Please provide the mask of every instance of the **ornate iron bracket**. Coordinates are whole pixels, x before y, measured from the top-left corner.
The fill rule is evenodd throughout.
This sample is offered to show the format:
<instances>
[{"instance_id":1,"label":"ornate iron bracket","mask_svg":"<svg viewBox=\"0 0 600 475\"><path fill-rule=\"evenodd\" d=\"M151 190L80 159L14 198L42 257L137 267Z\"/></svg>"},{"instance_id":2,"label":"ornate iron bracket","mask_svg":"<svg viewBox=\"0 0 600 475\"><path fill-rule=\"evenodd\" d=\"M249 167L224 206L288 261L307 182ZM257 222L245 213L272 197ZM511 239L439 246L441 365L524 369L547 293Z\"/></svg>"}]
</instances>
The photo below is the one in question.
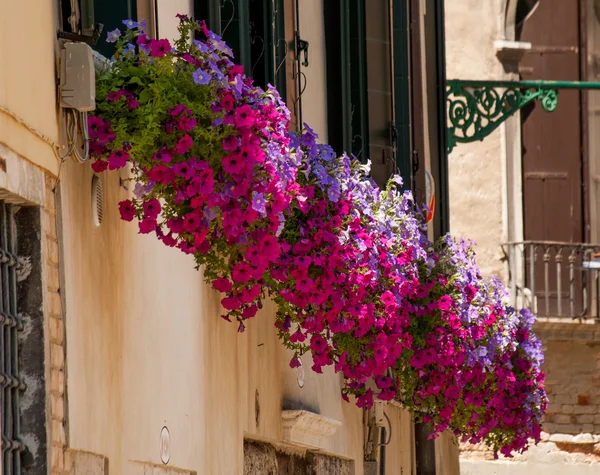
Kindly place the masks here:
<instances>
[{"instance_id":1,"label":"ornate iron bracket","mask_svg":"<svg viewBox=\"0 0 600 475\"><path fill-rule=\"evenodd\" d=\"M550 81L489 81L447 80L446 94L448 125L448 153L459 143L466 143L480 141L489 135L511 116L528 104L535 101L541 102L543 109L548 112L552 112L556 109L558 102L558 89L600 89L600 83L584 82Z\"/></svg>"}]
</instances>

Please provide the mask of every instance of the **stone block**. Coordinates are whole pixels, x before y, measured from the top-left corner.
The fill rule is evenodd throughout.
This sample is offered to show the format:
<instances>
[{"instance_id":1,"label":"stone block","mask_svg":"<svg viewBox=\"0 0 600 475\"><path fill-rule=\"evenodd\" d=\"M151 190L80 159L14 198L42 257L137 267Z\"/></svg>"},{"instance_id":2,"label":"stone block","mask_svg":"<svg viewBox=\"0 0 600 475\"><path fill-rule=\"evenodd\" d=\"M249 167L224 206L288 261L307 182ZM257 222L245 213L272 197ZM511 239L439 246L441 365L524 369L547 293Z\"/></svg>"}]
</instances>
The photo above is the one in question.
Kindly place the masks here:
<instances>
[{"instance_id":1,"label":"stone block","mask_svg":"<svg viewBox=\"0 0 600 475\"><path fill-rule=\"evenodd\" d=\"M562 406L560 404L554 403L549 403L546 412L546 414L549 414L560 413L561 411Z\"/></svg>"},{"instance_id":2,"label":"stone block","mask_svg":"<svg viewBox=\"0 0 600 475\"><path fill-rule=\"evenodd\" d=\"M573 437L573 442L576 443L586 443L586 444L590 443L594 443L594 436L590 433L580 433L582 434L578 434Z\"/></svg>"},{"instance_id":3,"label":"stone block","mask_svg":"<svg viewBox=\"0 0 600 475\"><path fill-rule=\"evenodd\" d=\"M57 265L59 262L59 254L58 243L56 239L51 237L46 237L46 245L47 259L49 263Z\"/></svg>"},{"instance_id":4,"label":"stone block","mask_svg":"<svg viewBox=\"0 0 600 475\"><path fill-rule=\"evenodd\" d=\"M556 424L543 422L543 430L549 434L553 434L557 432L558 432L558 427L560 427Z\"/></svg>"},{"instance_id":5,"label":"stone block","mask_svg":"<svg viewBox=\"0 0 600 475\"><path fill-rule=\"evenodd\" d=\"M57 318L51 317L48 321L49 328L50 332L50 340L54 343L62 345L64 341L64 331L63 322L61 318Z\"/></svg>"},{"instance_id":6,"label":"stone block","mask_svg":"<svg viewBox=\"0 0 600 475\"><path fill-rule=\"evenodd\" d=\"M50 460L51 458L51 470L56 471L62 472L64 469L64 451L62 446L57 446L55 445L50 447L51 455Z\"/></svg>"},{"instance_id":7,"label":"stone block","mask_svg":"<svg viewBox=\"0 0 600 475\"><path fill-rule=\"evenodd\" d=\"M62 317L62 306L61 297L60 293L56 292L47 292L46 294L47 298L49 314L54 317Z\"/></svg>"},{"instance_id":8,"label":"stone block","mask_svg":"<svg viewBox=\"0 0 600 475\"><path fill-rule=\"evenodd\" d=\"M574 424L557 424L557 428L556 432L568 434L578 434L582 432L582 425Z\"/></svg>"},{"instance_id":9,"label":"stone block","mask_svg":"<svg viewBox=\"0 0 600 475\"><path fill-rule=\"evenodd\" d=\"M558 394L551 398L551 403L562 404L564 405L569 404L567 405L575 404L577 401L575 396L568 394Z\"/></svg>"},{"instance_id":10,"label":"stone block","mask_svg":"<svg viewBox=\"0 0 600 475\"><path fill-rule=\"evenodd\" d=\"M573 414L577 415L580 414L598 414L598 407L594 405L586 405L582 406L580 405L576 405L573 410Z\"/></svg>"},{"instance_id":11,"label":"stone block","mask_svg":"<svg viewBox=\"0 0 600 475\"><path fill-rule=\"evenodd\" d=\"M581 431L584 432L594 432L594 425L592 424L583 424L581 428Z\"/></svg>"},{"instance_id":12,"label":"stone block","mask_svg":"<svg viewBox=\"0 0 600 475\"><path fill-rule=\"evenodd\" d=\"M590 395L586 393L584 394L580 394L577 396L578 404L578 405L585 406L589 405L590 403Z\"/></svg>"},{"instance_id":13,"label":"stone block","mask_svg":"<svg viewBox=\"0 0 600 475\"><path fill-rule=\"evenodd\" d=\"M46 267L46 285L47 289L51 292L58 292L60 288L60 281L59 270L56 265L48 264Z\"/></svg>"},{"instance_id":14,"label":"stone block","mask_svg":"<svg viewBox=\"0 0 600 475\"><path fill-rule=\"evenodd\" d=\"M51 418L57 420L62 421L64 418L64 400L62 396L53 394L51 396Z\"/></svg>"},{"instance_id":15,"label":"stone block","mask_svg":"<svg viewBox=\"0 0 600 475\"><path fill-rule=\"evenodd\" d=\"M557 414L553 416L553 422L557 424L571 424L572 420L572 416L564 414Z\"/></svg>"},{"instance_id":16,"label":"stone block","mask_svg":"<svg viewBox=\"0 0 600 475\"><path fill-rule=\"evenodd\" d=\"M64 395L64 374L62 370L55 368L51 370L51 378L50 391L55 394Z\"/></svg>"},{"instance_id":17,"label":"stone block","mask_svg":"<svg viewBox=\"0 0 600 475\"><path fill-rule=\"evenodd\" d=\"M68 464L72 466L72 475L108 475L108 458L98 454L77 450L73 450L69 449L67 452L67 456L70 460Z\"/></svg>"},{"instance_id":18,"label":"stone block","mask_svg":"<svg viewBox=\"0 0 600 475\"><path fill-rule=\"evenodd\" d=\"M549 439L551 442L555 442L572 443L575 436L570 434L557 433L549 435Z\"/></svg>"},{"instance_id":19,"label":"stone block","mask_svg":"<svg viewBox=\"0 0 600 475\"><path fill-rule=\"evenodd\" d=\"M53 443L61 445L66 445L66 436L64 426L62 421L53 420L51 426L52 428L51 439Z\"/></svg>"},{"instance_id":20,"label":"stone block","mask_svg":"<svg viewBox=\"0 0 600 475\"><path fill-rule=\"evenodd\" d=\"M565 404L561 406L561 408L560 412L561 412L564 414L573 414L574 408L576 406L568 404Z\"/></svg>"},{"instance_id":21,"label":"stone block","mask_svg":"<svg viewBox=\"0 0 600 475\"><path fill-rule=\"evenodd\" d=\"M52 342L50 349L50 358L52 367L57 369L61 369L64 365L64 350L63 346Z\"/></svg>"},{"instance_id":22,"label":"stone block","mask_svg":"<svg viewBox=\"0 0 600 475\"><path fill-rule=\"evenodd\" d=\"M594 421L595 416L590 414L583 414L585 415L581 415L575 416L575 418L576 422L580 424L592 424Z\"/></svg>"}]
</instances>

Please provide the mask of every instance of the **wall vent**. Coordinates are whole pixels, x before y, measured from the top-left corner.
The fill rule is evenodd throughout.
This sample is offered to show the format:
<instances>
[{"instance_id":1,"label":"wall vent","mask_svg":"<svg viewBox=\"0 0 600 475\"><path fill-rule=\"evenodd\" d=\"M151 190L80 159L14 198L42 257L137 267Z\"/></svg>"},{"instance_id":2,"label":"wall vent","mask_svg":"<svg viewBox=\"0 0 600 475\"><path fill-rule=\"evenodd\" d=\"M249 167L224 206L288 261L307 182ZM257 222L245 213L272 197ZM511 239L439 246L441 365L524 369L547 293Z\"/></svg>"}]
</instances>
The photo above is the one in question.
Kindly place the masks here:
<instances>
[{"instance_id":1,"label":"wall vent","mask_svg":"<svg viewBox=\"0 0 600 475\"><path fill-rule=\"evenodd\" d=\"M92 179L91 201L92 207L92 214L95 226L100 226L103 219L104 197L102 179L98 176L94 175Z\"/></svg>"}]
</instances>

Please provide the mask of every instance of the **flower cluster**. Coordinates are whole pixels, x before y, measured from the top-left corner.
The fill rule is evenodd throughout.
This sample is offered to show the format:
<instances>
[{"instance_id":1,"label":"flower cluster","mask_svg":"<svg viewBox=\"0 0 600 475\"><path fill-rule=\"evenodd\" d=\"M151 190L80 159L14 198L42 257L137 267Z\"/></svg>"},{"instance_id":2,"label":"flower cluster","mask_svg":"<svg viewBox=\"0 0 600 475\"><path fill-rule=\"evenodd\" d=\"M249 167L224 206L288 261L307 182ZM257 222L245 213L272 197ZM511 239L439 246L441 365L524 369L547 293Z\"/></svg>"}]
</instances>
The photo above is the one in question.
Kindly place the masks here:
<instances>
[{"instance_id":1,"label":"flower cluster","mask_svg":"<svg viewBox=\"0 0 600 475\"><path fill-rule=\"evenodd\" d=\"M356 393L358 406L370 406L373 401L373 390L365 386L373 380L377 387L377 398L385 400L393 399L398 391L398 380L393 380L386 375L396 364L404 349L410 347L411 339L406 331L410 322L409 315L400 310L402 300L419 289L417 261L424 257L423 238L418 221L409 209L411 202L409 194L398 194L393 181L384 193L368 176L369 168L344 155L337 157L328 145L317 145L315 135L308 126L303 135L294 139L292 145L301 162L298 178L298 189L292 203L292 218L288 220L280 236L285 252L273 274L274 279L275 299L278 304L277 326L286 345L301 354L311 351L314 371L321 372L321 366L335 364L336 371L342 371L347 382L343 394ZM294 356L290 366L299 365L298 356Z\"/></svg>"},{"instance_id":2,"label":"flower cluster","mask_svg":"<svg viewBox=\"0 0 600 475\"><path fill-rule=\"evenodd\" d=\"M130 166L134 197L118 204L122 220L137 221L140 234L153 234L166 245L192 255L213 288L222 293L223 318L236 321L243 332L246 320L255 316L267 296L277 302L276 327L285 345L295 352L289 366L299 366L301 356L310 355L316 373L329 364L344 375L343 398L354 396L358 407L370 407L375 399L399 401L434 428L434 435L448 429L472 442L484 441L505 454L526 449L529 437L539 441L541 417L546 405L540 344L531 331L533 317L527 310L517 312L505 304L505 292L497 281L480 276L471 247L447 237L432 245L426 238L410 192L400 192L401 178L393 176L383 191L369 177L370 167L321 143L307 125L302 134L288 132L290 113L274 88L258 89L234 61L231 49L202 23L180 15L180 38L172 44L167 40L148 38L143 22L124 21L125 31L113 30L107 37L117 47L110 70L98 78L98 112L89 118L90 149L95 159L92 167L98 173Z\"/></svg>"},{"instance_id":3,"label":"flower cluster","mask_svg":"<svg viewBox=\"0 0 600 475\"><path fill-rule=\"evenodd\" d=\"M205 265L205 275L216 289L226 294L222 301L226 319L237 318L240 323L256 314L263 292L263 274L278 259L280 251L276 236L290 202L286 189L295 182L294 158L289 151L287 135L289 112L282 103L275 89L264 91L256 87L230 59L231 51L219 37L205 27L204 23L182 18L179 27L181 38L172 49L168 40L148 39L139 23L125 21L128 30L116 36L116 54L110 71L99 80L99 94L107 99L99 103L97 115L89 118L91 149L96 159L92 166L96 172L122 168L129 162L132 166L135 198L119 203L122 220L131 221L137 217L140 234L154 233L166 245L194 255L198 265Z\"/></svg>"},{"instance_id":4,"label":"flower cluster","mask_svg":"<svg viewBox=\"0 0 600 475\"><path fill-rule=\"evenodd\" d=\"M543 361L540 343L531 331L534 318L526 308L519 313L505 304L505 291L496 279L482 279L474 260L474 254L471 246L463 242L458 243L447 236L439 242L430 257L436 261L432 269L421 265L421 291L407 302L408 311L412 316L409 332L414 342L392 373L407 384L403 384L397 398L426 422L433 423L436 434L449 428L466 441L477 443L484 441L507 456L513 451L526 450L528 436L540 441L541 420L547 401L543 386L544 375L540 368Z\"/></svg>"}]
</instances>

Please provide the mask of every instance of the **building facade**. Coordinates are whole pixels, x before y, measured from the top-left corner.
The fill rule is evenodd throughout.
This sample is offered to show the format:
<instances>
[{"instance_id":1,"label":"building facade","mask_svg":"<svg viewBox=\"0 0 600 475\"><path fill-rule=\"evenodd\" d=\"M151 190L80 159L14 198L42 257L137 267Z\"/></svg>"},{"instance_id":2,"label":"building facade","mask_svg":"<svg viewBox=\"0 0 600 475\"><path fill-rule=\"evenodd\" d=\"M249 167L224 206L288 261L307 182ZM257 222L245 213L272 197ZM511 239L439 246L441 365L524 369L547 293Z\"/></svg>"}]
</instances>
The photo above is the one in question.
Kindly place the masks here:
<instances>
[{"instance_id":1,"label":"building facade","mask_svg":"<svg viewBox=\"0 0 600 475\"><path fill-rule=\"evenodd\" d=\"M515 305L533 308L540 318L535 331L545 343L545 368L550 402L544 424L544 442L512 461L493 461L493 455L478 447L464 447L461 456L461 474L553 473L582 475L600 473L599 457L600 427L598 364L598 271L593 267L600 245L598 231L598 168L600 160L596 143L598 134L597 103L600 96L593 85L573 85L573 81L598 82L597 68L599 19L599 3L594 1L555 1L503 0L483 2L466 1L446 2L446 47L448 80L461 80L473 91L482 92L481 115L483 126L498 119L499 126L491 133L471 142L457 145L449 156L449 180L452 232L471 237L478 243L478 260L486 272L502 278L510 289ZM544 94L543 84L514 86L511 91L520 93L515 113L508 114L511 85L500 81L546 81L562 81L554 111L548 112L543 101L524 101L524 91ZM448 107L457 98L449 93Z\"/></svg>"},{"instance_id":2,"label":"building facade","mask_svg":"<svg viewBox=\"0 0 600 475\"><path fill-rule=\"evenodd\" d=\"M396 157L394 97L427 98L435 84L428 60L436 36L426 40L436 9L410 9L406 2L365 2L359 16L343 1L334 7L322 0L251 2L137 1L25 1L0 3L0 266L2 274L2 469L4 474L287 474L338 474L457 473L457 451L452 437L444 436L433 445L415 437L412 416L395 404L385 405L386 427L373 423L374 416L340 399L341 377L330 368L321 375L289 369L289 355L276 338L272 306L267 305L242 334L221 319L218 295L203 282L202 270L195 271L192 259L149 238L119 219L117 202L130 196L126 171L96 175L87 163L78 163L67 156L66 117L58 104L57 83L61 66L59 59L65 40L57 38L57 31L90 36L98 22L110 31L127 18L147 19L150 33L171 39L176 35L176 13L207 16L212 28L221 27L246 66L265 82L275 82L282 88L296 120L309 122L325 142L332 136L338 147L348 147L373 159L375 177L382 181L401 164ZM409 139L409 130L418 131L422 170L438 166L436 118L405 103L404 111L414 110L399 130ZM391 44L405 44L404 64L408 65L409 46L423 58L410 70L395 74ZM336 11L347 29L345 35L331 37L327 32ZM293 50L298 32L308 44L308 51ZM341 129L332 111L336 104L345 110ZM409 41L409 21L425 39ZM349 82L339 71L358 71ZM426 444L430 451L429 461L421 458ZM103 54L110 54L101 41L96 49ZM393 93L402 84L403 97Z\"/></svg>"}]
</instances>

